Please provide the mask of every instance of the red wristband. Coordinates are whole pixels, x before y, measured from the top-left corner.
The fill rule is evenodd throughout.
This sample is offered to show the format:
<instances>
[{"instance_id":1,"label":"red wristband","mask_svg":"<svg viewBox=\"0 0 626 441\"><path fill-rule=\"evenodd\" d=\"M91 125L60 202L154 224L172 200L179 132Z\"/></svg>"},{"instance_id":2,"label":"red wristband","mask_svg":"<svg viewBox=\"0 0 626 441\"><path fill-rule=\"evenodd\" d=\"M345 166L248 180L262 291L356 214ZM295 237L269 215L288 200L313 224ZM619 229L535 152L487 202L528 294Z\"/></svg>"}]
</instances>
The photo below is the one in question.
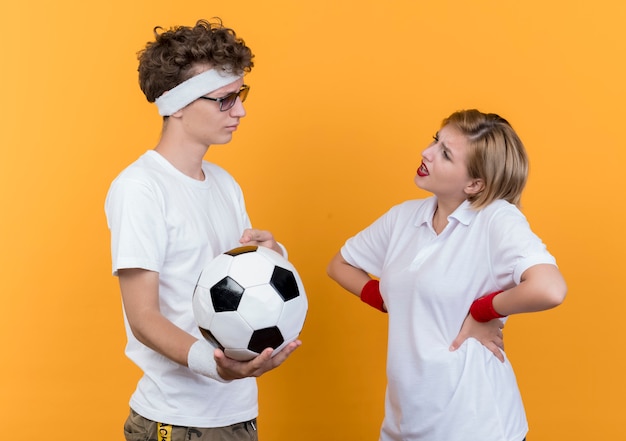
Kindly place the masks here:
<instances>
[{"instance_id":1,"label":"red wristband","mask_svg":"<svg viewBox=\"0 0 626 441\"><path fill-rule=\"evenodd\" d=\"M365 284L360 294L361 301L383 312L388 312L383 308L384 303L379 288L379 280L372 279Z\"/></svg>"},{"instance_id":2,"label":"red wristband","mask_svg":"<svg viewBox=\"0 0 626 441\"><path fill-rule=\"evenodd\" d=\"M475 300L472 304L470 308L470 313L475 320L479 322L487 322L493 319L505 317L496 311L493 306L493 298L497 295L503 291L497 291L484 296L480 298Z\"/></svg>"}]
</instances>

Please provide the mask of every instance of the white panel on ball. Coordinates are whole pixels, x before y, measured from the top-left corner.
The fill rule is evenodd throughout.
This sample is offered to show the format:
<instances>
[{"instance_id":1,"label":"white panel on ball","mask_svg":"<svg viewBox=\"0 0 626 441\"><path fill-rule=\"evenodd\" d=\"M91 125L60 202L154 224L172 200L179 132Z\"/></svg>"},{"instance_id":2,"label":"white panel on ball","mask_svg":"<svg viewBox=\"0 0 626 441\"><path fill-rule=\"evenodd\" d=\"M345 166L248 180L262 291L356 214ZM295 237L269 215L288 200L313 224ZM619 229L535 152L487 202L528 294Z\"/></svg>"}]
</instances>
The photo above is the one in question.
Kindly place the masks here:
<instances>
[{"instance_id":1,"label":"white panel on ball","mask_svg":"<svg viewBox=\"0 0 626 441\"><path fill-rule=\"evenodd\" d=\"M236 256L233 261L229 271L229 276L235 280L243 287L246 288L267 283L273 271L274 266L271 261L264 257L260 259L258 253L247 253Z\"/></svg>"},{"instance_id":2,"label":"white panel on ball","mask_svg":"<svg viewBox=\"0 0 626 441\"><path fill-rule=\"evenodd\" d=\"M228 274L231 265L234 259L233 256L225 254L220 254L212 260L209 264L211 268L211 271L202 271L197 284L202 287L209 288L213 286Z\"/></svg>"},{"instance_id":3,"label":"white panel on ball","mask_svg":"<svg viewBox=\"0 0 626 441\"><path fill-rule=\"evenodd\" d=\"M276 325L281 315L285 302L277 295L275 290L267 284L247 288L238 308L238 312L251 327L253 329L260 329Z\"/></svg>"},{"instance_id":4,"label":"white panel on ball","mask_svg":"<svg viewBox=\"0 0 626 441\"><path fill-rule=\"evenodd\" d=\"M253 332L253 330L241 316L238 312L234 311L232 312L223 312L216 314L210 328L212 333L220 336L219 341L225 348L246 348Z\"/></svg>"}]
</instances>

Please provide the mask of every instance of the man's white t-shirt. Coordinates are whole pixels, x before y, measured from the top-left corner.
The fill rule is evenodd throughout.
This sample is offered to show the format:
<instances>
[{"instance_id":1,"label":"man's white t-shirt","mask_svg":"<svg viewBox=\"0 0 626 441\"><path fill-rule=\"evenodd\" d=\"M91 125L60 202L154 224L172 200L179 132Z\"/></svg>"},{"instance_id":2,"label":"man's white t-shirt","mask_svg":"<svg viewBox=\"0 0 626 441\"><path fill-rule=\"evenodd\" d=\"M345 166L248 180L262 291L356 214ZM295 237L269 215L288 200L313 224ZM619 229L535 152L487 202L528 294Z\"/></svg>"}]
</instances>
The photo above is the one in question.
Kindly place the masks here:
<instances>
[{"instance_id":1,"label":"man's white t-shirt","mask_svg":"<svg viewBox=\"0 0 626 441\"><path fill-rule=\"evenodd\" d=\"M183 330L201 339L192 311L191 301L195 286L204 265L217 255L238 246L241 234L250 224L240 187L226 171L216 165L203 162L204 181L195 180L183 174L158 153L151 149L123 171L112 183L106 199L105 209L111 234L112 268L114 276L120 268L141 268L159 273L159 300L162 314ZM195 427L221 427L255 418L258 412L257 387L254 377L222 383L194 373L188 368L172 361L145 346L135 338L124 315L128 341L125 354L142 369L143 374L130 401L130 406L142 416L154 421L175 425Z\"/></svg>"},{"instance_id":2,"label":"man's white t-shirt","mask_svg":"<svg viewBox=\"0 0 626 441\"><path fill-rule=\"evenodd\" d=\"M438 235L433 231L432 220L436 204L436 197L409 201L394 207L370 226L346 242L341 251L343 258L352 265L380 278L380 289L389 314L389 328L387 358L388 383L385 404L385 417L379 438L384 441L522 441L528 429L524 408L512 367L508 360L502 363L475 339L468 339L458 350L451 352L449 347L458 334L472 302L483 295L515 286L526 269L537 264L556 264L542 241L532 232L523 214L514 206L504 201L496 201L480 211L474 211L466 201L450 216L448 226Z\"/></svg>"}]
</instances>

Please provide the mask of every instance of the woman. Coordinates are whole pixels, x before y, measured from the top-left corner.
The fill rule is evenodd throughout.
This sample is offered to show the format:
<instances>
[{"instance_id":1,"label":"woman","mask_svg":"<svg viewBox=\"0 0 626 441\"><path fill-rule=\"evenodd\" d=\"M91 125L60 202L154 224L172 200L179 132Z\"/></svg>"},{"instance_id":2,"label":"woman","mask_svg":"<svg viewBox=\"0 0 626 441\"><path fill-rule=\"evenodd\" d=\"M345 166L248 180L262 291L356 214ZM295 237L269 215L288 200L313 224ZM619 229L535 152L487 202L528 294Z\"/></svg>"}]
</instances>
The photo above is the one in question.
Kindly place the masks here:
<instances>
[{"instance_id":1,"label":"woman","mask_svg":"<svg viewBox=\"0 0 626 441\"><path fill-rule=\"evenodd\" d=\"M348 240L329 264L328 274L345 289L359 296L365 302L389 314L387 367L388 385L380 440L459 441L523 441L528 429L523 405L511 365L502 350L501 329L507 315L545 310L557 306L565 299L566 286L553 258L542 242L531 230L525 218L518 208L527 177L528 163L523 144L508 122L497 115L467 110L454 113L444 120L432 143L424 151L414 182L418 187L432 193L433 197L408 201L394 207L368 227Z\"/></svg>"}]
</instances>

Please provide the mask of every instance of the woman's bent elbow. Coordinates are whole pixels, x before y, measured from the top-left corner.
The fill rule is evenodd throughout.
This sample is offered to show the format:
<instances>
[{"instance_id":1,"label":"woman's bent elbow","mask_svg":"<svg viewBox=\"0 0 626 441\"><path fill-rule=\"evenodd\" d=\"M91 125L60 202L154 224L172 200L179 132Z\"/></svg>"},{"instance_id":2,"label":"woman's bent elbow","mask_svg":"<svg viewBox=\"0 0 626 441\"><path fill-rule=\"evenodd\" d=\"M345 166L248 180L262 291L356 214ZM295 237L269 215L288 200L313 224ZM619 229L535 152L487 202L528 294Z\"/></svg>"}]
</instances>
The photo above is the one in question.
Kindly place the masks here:
<instances>
[{"instance_id":1,"label":"woman's bent elbow","mask_svg":"<svg viewBox=\"0 0 626 441\"><path fill-rule=\"evenodd\" d=\"M564 280L561 277L561 280L557 282L553 283L549 290L548 298L552 308L556 307L562 304L566 298L567 292L567 286Z\"/></svg>"}]
</instances>

